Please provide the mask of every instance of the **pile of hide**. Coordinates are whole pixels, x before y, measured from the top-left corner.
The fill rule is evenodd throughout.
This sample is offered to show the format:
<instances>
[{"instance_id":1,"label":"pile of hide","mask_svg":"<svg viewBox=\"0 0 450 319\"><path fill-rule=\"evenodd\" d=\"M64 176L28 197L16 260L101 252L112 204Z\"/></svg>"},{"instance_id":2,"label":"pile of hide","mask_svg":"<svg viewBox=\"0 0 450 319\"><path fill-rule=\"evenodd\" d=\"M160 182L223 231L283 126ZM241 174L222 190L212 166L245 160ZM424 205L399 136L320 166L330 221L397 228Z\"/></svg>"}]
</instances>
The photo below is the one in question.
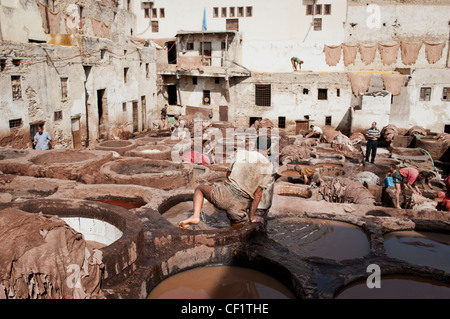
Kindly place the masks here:
<instances>
[{"instance_id":1,"label":"pile of hide","mask_svg":"<svg viewBox=\"0 0 450 319\"><path fill-rule=\"evenodd\" d=\"M345 155L347 156L356 151L356 149L350 139L350 138L342 134L340 134L336 136L335 137L331 143L332 148L337 151L341 152Z\"/></svg>"},{"instance_id":2,"label":"pile of hide","mask_svg":"<svg viewBox=\"0 0 450 319\"><path fill-rule=\"evenodd\" d=\"M366 140L365 135L359 132L356 132L352 134L349 139L353 145L357 144Z\"/></svg>"},{"instance_id":3,"label":"pile of hide","mask_svg":"<svg viewBox=\"0 0 450 319\"><path fill-rule=\"evenodd\" d=\"M406 135L411 136L415 136L420 135L425 136L427 135L426 131L423 127L417 126L413 126L413 127L409 129Z\"/></svg>"},{"instance_id":4,"label":"pile of hide","mask_svg":"<svg viewBox=\"0 0 450 319\"><path fill-rule=\"evenodd\" d=\"M0 241L2 245L0 252L0 299L70 299L105 298L100 288L103 272L102 251L95 249L91 254L82 235L71 228L62 220L55 216L29 213L13 208L8 208L0 211Z\"/></svg>"},{"instance_id":5,"label":"pile of hide","mask_svg":"<svg viewBox=\"0 0 450 319\"><path fill-rule=\"evenodd\" d=\"M331 180L323 182L320 187L318 191L326 201L336 203L352 203L366 205L374 205L375 201L374 197L367 188L360 183L346 178L340 177L336 177Z\"/></svg>"},{"instance_id":6,"label":"pile of hide","mask_svg":"<svg viewBox=\"0 0 450 319\"><path fill-rule=\"evenodd\" d=\"M366 181L367 184L376 185L380 185L381 182L379 177L375 174L369 171L362 171L364 172L360 172L353 177L352 180L355 181L359 182L363 185Z\"/></svg>"},{"instance_id":7,"label":"pile of hide","mask_svg":"<svg viewBox=\"0 0 450 319\"><path fill-rule=\"evenodd\" d=\"M283 166L284 165L291 163L298 163L302 161L300 160L309 159L310 157L311 151L308 147L295 145L288 145L284 147L283 147L280 152L280 164L281 162Z\"/></svg>"},{"instance_id":8,"label":"pile of hide","mask_svg":"<svg viewBox=\"0 0 450 319\"><path fill-rule=\"evenodd\" d=\"M394 124L390 124L382 128L381 133L381 134L387 142L392 142L395 136L398 135L398 128Z\"/></svg>"}]
</instances>

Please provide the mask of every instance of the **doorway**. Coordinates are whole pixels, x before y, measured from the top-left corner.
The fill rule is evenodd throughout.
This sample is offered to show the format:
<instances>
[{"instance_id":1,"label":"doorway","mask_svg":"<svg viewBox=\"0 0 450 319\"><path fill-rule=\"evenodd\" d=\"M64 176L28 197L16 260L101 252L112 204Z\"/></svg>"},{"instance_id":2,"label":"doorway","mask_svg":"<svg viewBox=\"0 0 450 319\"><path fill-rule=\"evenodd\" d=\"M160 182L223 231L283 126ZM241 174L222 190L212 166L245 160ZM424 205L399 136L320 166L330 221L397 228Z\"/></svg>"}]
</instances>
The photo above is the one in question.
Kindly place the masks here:
<instances>
[{"instance_id":1,"label":"doorway","mask_svg":"<svg viewBox=\"0 0 450 319\"><path fill-rule=\"evenodd\" d=\"M138 120L138 103L137 101L133 101L132 104L132 108L133 126L133 132L137 132L139 131Z\"/></svg>"},{"instance_id":2,"label":"doorway","mask_svg":"<svg viewBox=\"0 0 450 319\"><path fill-rule=\"evenodd\" d=\"M80 119L80 117L76 117L71 119L71 127L73 142L73 146L75 150L80 149L82 148L81 141Z\"/></svg>"},{"instance_id":3,"label":"doorway","mask_svg":"<svg viewBox=\"0 0 450 319\"><path fill-rule=\"evenodd\" d=\"M250 117L249 122L249 126L250 128L252 124L253 125L257 120L262 120L262 117Z\"/></svg>"},{"instance_id":4,"label":"doorway","mask_svg":"<svg viewBox=\"0 0 450 319\"><path fill-rule=\"evenodd\" d=\"M169 64L177 64L177 53L176 42L174 41L170 41L172 42L166 42L166 47L169 48L167 53L168 63Z\"/></svg>"},{"instance_id":5,"label":"doorway","mask_svg":"<svg viewBox=\"0 0 450 319\"><path fill-rule=\"evenodd\" d=\"M200 53L202 56L203 65L206 66L211 66L211 62L212 50L211 42L203 42L202 44L201 42Z\"/></svg>"},{"instance_id":6,"label":"doorway","mask_svg":"<svg viewBox=\"0 0 450 319\"><path fill-rule=\"evenodd\" d=\"M146 122L146 96L141 96L141 103L142 125L142 130L143 132L146 128L147 127Z\"/></svg>"},{"instance_id":7,"label":"doorway","mask_svg":"<svg viewBox=\"0 0 450 319\"><path fill-rule=\"evenodd\" d=\"M107 129L107 109L105 89L99 89L101 90L97 90L97 96L98 118L98 124L99 130L98 128L99 134L98 133L99 139L106 139L108 138Z\"/></svg>"},{"instance_id":8,"label":"doorway","mask_svg":"<svg viewBox=\"0 0 450 319\"><path fill-rule=\"evenodd\" d=\"M228 105L220 105L219 108L219 121L227 122L228 120Z\"/></svg>"},{"instance_id":9,"label":"doorway","mask_svg":"<svg viewBox=\"0 0 450 319\"><path fill-rule=\"evenodd\" d=\"M176 105L178 104L177 91L177 86L175 85L169 85L167 86L168 98L168 104L171 105Z\"/></svg>"}]
</instances>

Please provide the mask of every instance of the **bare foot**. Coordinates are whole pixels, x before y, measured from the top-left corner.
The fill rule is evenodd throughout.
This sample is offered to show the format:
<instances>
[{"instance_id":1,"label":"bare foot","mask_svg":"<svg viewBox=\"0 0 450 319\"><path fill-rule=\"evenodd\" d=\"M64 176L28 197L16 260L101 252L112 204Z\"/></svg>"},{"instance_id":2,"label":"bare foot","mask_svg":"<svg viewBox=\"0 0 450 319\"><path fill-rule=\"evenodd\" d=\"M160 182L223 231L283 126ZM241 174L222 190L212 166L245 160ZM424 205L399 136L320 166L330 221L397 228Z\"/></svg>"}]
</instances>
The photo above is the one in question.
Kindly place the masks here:
<instances>
[{"instance_id":1,"label":"bare foot","mask_svg":"<svg viewBox=\"0 0 450 319\"><path fill-rule=\"evenodd\" d=\"M191 217L187 219L182 221L178 223L179 228L185 229L189 228L190 224L196 225L200 222L200 218L195 218Z\"/></svg>"}]
</instances>

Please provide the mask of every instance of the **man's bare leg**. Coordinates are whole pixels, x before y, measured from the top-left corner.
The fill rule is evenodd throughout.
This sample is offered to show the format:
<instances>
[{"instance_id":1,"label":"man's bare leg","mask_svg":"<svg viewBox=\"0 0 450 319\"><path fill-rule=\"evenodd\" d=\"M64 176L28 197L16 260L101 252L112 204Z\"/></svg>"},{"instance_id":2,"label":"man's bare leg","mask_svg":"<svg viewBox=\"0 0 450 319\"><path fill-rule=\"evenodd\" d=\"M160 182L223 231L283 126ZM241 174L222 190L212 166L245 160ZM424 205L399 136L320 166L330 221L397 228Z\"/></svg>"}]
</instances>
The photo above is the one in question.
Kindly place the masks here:
<instances>
[{"instance_id":1,"label":"man's bare leg","mask_svg":"<svg viewBox=\"0 0 450 319\"><path fill-rule=\"evenodd\" d=\"M185 229L189 227L190 224L197 225L200 221L200 214L202 209L204 198L206 198L209 202L211 198L211 193L214 186L208 185L199 185L195 190L193 200L193 206L194 210L192 216L180 222L179 222L178 226Z\"/></svg>"}]
</instances>

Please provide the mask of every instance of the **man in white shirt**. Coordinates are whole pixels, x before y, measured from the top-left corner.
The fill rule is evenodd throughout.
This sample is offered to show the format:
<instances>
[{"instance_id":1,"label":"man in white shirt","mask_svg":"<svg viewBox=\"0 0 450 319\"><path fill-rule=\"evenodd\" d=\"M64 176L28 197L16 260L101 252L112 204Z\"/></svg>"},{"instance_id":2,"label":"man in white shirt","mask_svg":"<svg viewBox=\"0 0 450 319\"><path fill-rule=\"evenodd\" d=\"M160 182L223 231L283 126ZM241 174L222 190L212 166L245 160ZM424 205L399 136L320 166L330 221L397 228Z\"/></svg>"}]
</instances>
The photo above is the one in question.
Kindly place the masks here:
<instances>
[{"instance_id":1,"label":"man in white shirt","mask_svg":"<svg viewBox=\"0 0 450 319\"><path fill-rule=\"evenodd\" d=\"M35 149L38 150L47 150L54 147L53 146L52 139L50 135L47 131L43 130L43 126L42 124L38 126L37 132L34 137L33 144L35 145Z\"/></svg>"},{"instance_id":2,"label":"man in white shirt","mask_svg":"<svg viewBox=\"0 0 450 319\"><path fill-rule=\"evenodd\" d=\"M311 132L307 135L306 136L305 138L315 137L320 138L322 136L323 132L320 127L312 125L309 127L311 128Z\"/></svg>"},{"instance_id":3,"label":"man in white shirt","mask_svg":"<svg viewBox=\"0 0 450 319\"><path fill-rule=\"evenodd\" d=\"M259 136L257 140L257 151L237 150L234 160L229 169L226 180L222 183L213 186L209 185L200 185L195 189L193 201L194 203L194 211L192 216L178 224L180 228L188 228L191 224L195 225L199 223L204 197L218 209L225 210L232 226L249 221L253 223L258 222L264 223L264 218L255 214L264 190L271 181L273 170L273 165L266 156L270 150L271 144L270 138L266 136ZM250 210L247 216L247 209Z\"/></svg>"}]
</instances>

